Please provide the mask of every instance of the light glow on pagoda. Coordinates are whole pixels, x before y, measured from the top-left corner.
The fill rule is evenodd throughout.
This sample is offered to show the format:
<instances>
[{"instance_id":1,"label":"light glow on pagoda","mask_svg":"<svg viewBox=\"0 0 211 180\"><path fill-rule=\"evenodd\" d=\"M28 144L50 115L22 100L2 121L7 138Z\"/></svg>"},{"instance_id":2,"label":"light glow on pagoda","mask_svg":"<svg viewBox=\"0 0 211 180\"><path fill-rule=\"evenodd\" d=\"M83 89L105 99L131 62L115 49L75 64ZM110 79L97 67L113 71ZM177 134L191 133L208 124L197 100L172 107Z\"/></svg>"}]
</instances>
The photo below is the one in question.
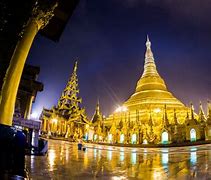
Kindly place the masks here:
<instances>
[{"instance_id":1,"label":"light glow on pagoda","mask_svg":"<svg viewBox=\"0 0 211 180\"><path fill-rule=\"evenodd\" d=\"M155 108L154 111L156 113L160 113L161 111L161 109L159 108Z\"/></svg>"},{"instance_id":2,"label":"light glow on pagoda","mask_svg":"<svg viewBox=\"0 0 211 180\"><path fill-rule=\"evenodd\" d=\"M115 111L116 112L126 112L128 110L127 107L123 106L118 106Z\"/></svg>"},{"instance_id":3,"label":"light glow on pagoda","mask_svg":"<svg viewBox=\"0 0 211 180\"><path fill-rule=\"evenodd\" d=\"M58 121L55 117L53 120L52 118L52 122L56 124Z\"/></svg>"}]
</instances>

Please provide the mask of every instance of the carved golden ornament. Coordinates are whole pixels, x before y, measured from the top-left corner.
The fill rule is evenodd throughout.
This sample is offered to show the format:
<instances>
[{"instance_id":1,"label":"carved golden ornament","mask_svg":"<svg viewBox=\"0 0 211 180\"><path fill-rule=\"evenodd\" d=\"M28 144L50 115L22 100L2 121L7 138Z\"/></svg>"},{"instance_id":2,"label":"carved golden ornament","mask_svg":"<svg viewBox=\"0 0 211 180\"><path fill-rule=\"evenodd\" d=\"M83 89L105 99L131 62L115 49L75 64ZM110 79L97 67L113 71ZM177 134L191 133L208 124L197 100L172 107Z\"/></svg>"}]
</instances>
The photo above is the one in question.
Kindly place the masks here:
<instances>
[{"instance_id":1,"label":"carved golden ornament","mask_svg":"<svg viewBox=\"0 0 211 180\"><path fill-rule=\"evenodd\" d=\"M40 4L36 4L32 11L32 18L31 16L32 20L33 20L37 23L38 27L38 29L42 29L48 24L50 20L54 15L54 11L55 9L58 5L57 1L55 4L48 8L42 8L38 5Z\"/></svg>"}]
</instances>

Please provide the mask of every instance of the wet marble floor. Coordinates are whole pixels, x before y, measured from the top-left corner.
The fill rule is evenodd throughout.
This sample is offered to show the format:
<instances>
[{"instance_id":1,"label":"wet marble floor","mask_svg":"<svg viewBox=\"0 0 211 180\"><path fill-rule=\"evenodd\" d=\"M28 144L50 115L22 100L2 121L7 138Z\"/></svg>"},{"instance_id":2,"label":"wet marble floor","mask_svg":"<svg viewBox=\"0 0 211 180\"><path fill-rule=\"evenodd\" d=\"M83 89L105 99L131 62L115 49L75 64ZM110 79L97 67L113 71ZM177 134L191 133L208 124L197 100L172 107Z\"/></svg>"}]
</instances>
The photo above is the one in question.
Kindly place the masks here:
<instances>
[{"instance_id":1,"label":"wet marble floor","mask_svg":"<svg viewBox=\"0 0 211 180\"><path fill-rule=\"evenodd\" d=\"M55 140L49 140L49 149L46 156L26 156L26 167L29 172L30 179L43 180L51 179L60 180L72 180L76 179L80 180L99 179L111 180L138 179L149 180L154 179L158 180L171 179L177 179L181 180L186 179L211 179L211 145L203 145L191 147L169 148L142 148L118 147L98 145L86 144L87 148L86 151L78 151L77 144Z\"/></svg>"}]
</instances>

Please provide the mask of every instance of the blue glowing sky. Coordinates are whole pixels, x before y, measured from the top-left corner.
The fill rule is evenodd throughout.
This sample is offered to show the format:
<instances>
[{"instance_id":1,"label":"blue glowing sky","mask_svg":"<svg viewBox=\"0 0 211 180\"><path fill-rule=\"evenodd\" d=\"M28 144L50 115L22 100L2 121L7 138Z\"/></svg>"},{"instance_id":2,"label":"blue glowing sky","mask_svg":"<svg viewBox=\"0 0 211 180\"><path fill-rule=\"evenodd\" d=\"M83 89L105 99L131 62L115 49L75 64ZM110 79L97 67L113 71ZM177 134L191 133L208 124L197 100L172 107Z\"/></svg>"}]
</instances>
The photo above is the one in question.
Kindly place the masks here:
<instances>
[{"instance_id":1,"label":"blue glowing sky","mask_svg":"<svg viewBox=\"0 0 211 180\"><path fill-rule=\"evenodd\" d=\"M210 69L211 65L211 22L209 18L211 17L211 2L208 0L201 1L195 0L179 1L161 0L108 0L104 1L94 0L81 0L65 29L59 42L55 43L39 35L36 38L29 55L27 62L31 64L40 66L41 70L38 80L44 83L44 91L37 95L36 103L33 106L33 111L41 112L43 106L49 108L56 104L64 88L71 73L75 59L79 58L78 76L79 80L80 95L83 100L82 106L86 108L89 117L92 116L98 97L100 100L102 112L107 115L114 110L117 105L125 101L134 91L137 81L141 75L143 68L146 36L148 33L152 44L152 48L159 73L164 78L168 88L172 93L184 103L188 105L191 100L197 108L200 100L204 103L210 98L211 86L211 73Z\"/></svg>"}]
</instances>

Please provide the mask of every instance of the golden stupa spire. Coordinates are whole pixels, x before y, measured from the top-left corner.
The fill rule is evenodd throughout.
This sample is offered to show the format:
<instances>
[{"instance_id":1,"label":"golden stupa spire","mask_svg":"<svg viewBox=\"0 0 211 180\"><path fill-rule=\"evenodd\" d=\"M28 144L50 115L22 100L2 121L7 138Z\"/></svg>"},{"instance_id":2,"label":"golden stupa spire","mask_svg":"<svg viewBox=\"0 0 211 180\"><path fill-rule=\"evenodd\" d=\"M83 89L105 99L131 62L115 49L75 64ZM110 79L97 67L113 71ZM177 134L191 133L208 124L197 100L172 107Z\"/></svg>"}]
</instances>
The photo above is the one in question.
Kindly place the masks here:
<instances>
[{"instance_id":1,"label":"golden stupa spire","mask_svg":"<svg viewBox=\"0 0 211 180\"><path fill-rule=\"evenodd\" d=\"M203 122L203 121L207 120L206 119L203 109L201 101L200 100L199 111L199 121Z\"/></svg>"},{"instance_id":2,"label":"golden stupa spire","mask_svg":"<svg viewBox=\"0 0 211 180\"><path fill-rule=\"evenodd\" d=\"M95 112L92 119L92 123L99 122L97 121L102 121L102 113L100 111L99 98L97 101Z\"/></svg>"},{"instance_id":3,"label":"golden stupa spire","mask_svg":"<svg viewBox=\"0 0 211 180\"><path fill-rule=\"evenodd\" d=\"M165 127L168 127L169 125L169 123L167 115L167 108L165 103L164 107L163 116L163 122Z\"/></svg>"},{"instance_id":4,"label":"golden stupa spire","mask_svg":"<svg viewBox=\"0 0 211 180\"><path fill-rule=\"evenodd\" d=\"M211 125L211 105L209 99L207 102L207 124L210 125Z\"/></svg>"},{"instance_id":5,"label":"golden stupa spire","mask_svg":"<svg viewBox=\"0 0 211 180\"><path fill-rule=\"evenodd\" d=\"M177 114L176 115L176 110L175 107L173 112L174 114L173 118L174 116L174 124L177 125L178 125Z\"/></svg>"},{"instance_id":6,"label":"golden stupa spire","mask_svg":"<svg viewBox=\"0 0 211 180\"><path fill-rule=\"evenodd\" d=\"M194 107L192 101L191 104L191 119L194 119Z\"/></svg>"},{"instance_id":7,"label":"golden stupa spire","mask_svg":"<svg viewBox=\"0 0 211 180\"><path fill-rule=\"evenodd\" d=\"M189 112L187 108L186 115L186 119L189 119Z\"/></svg>"},{"instance_id":8,"label":"golden stupa spire","mask_svg":"<svg viewBox=\"0 0 211 180\"><path fill-rule=\"evenodd\" d=\"M167 89L165 83L158 73L156 68L156 64L155 63L153 54L151 48L151 43L147 34L146 47L145 57L144 66L144 70L142 75L137 84L136 91L147 90L162 90L167 91Z\"/></svg>"},{"instance_id":9,"label":"golden stupa spire","mask_svg":"<svg viewBox=\"0 0 211 180\"><path fill-rule=\"evenodd\" d=\"M78 63L76 59L73 70L74 73L78 72L77 71L77 65Z\"/></svg>"},{"instance_id":10,"label":"golden stupa spire","mask_svg":"<svg viewBox=\"0 0 211 180\"><path fill-rule=\"evenodd\" d=\"M146 48L145 57L144 71L142 77L146 76L155 75L159 76L157 70L156 71L156 66L154 61L154 57L151 49L151 43L147 34Z\"/></svg>"},{"instance_id":11,"label":"golden stupa spire","mask_svg":"<svg viewBox=\"0 0 211 180\"><path fill-rule=\"evenodd\" d=\"M99 115L100 115L100 111L99 102L99 98L98 98L96 106L96 114Z\"/></svg>"},{"instance_id":12,"label":"golden stupa spire","mask_svg":"<svg viewBox=\"0 0 211 180\"><path fill-rule=\"evenodd\" d=\"M153 52L152 54L151 47L151 43L147 34L146 49L147 47L145 55L145 61L150 62L150 61L154 61Z\"/></svg>"}]
</instances>

